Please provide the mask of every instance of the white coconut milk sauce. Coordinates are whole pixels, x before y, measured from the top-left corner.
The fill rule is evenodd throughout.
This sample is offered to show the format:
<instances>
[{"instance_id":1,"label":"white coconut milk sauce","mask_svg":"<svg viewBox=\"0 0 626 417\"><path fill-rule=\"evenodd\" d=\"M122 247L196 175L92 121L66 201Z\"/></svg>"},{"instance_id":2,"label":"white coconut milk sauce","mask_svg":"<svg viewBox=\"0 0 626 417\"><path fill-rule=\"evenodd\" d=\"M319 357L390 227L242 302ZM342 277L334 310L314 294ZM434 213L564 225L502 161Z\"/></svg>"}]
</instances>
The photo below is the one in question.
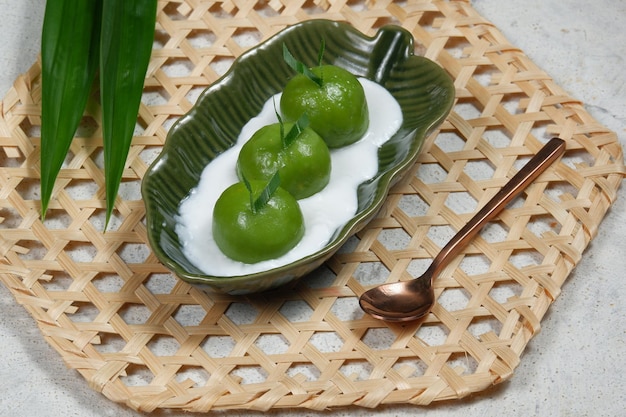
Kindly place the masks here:
<instances>
[{"instance_id":1,"label":"white coconut milk sauce","mask_svg":"<svg viewBox=\"0 0 626 417\"><path fill-rule=\"evenodd\" d=\"M357 213L357 187L374 176L378 169L378 148L398 130L402 123L402 116L399 104L385 88L374 82L366 79L359 79L364 88L369 111L369 128L363 137L356 143L331 151L331 177L329 183L323 190L308 198L299 200L305 223L305 235L297 246L281 257L252 264L247 264L230 259L221 252L212 237L212 215L214 204L223 191L238 180L235 168L239 151L245 142L262 126L277 122L274 106L280 99L280 93L268 99L259 115L251 119L243 128L235 145L210 162L203 171L198 185L181 204L179 210L179 222L176 229L183 247L183 251L190 261L207 274L215 276L238 276L264 271L288 264L318 251L328 243L333 234Z\"/></svg>"}]
</instances>

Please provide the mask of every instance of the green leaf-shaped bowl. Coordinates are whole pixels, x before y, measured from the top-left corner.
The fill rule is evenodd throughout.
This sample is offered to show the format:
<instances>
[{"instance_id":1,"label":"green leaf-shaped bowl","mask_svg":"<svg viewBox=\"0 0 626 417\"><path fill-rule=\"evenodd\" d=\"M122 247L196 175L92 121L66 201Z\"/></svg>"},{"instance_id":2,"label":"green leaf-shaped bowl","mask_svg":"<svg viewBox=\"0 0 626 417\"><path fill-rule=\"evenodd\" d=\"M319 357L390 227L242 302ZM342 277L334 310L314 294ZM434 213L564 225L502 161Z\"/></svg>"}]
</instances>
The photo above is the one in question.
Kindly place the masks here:
<instances>
[{"instance_id":1,"label":"green leaf-shaped bowl","mask_svg":"<svg viewBox=\"0 0 626 417\"><path fill-rule=\"evenodd\" d=\"M443 69L428 59L413 55L414 47L412 35L401 27L385 26L373 37L366 36L347 24L325 20L311 20L291 26L239 57L225 75L202 93L193 109L179 120L171 129L161 154L150 167L143 180L142 193L144 199L149 242L158 259L181 279L202 288L234 294L257 292L275 287L301 277L314 270L337 251L347 239L365 226L379 211L390 188L416 160L425 136L443 121L451 109L454 98L454 87L451 79ZM322 38L326 45L323 62L345 68L357 76L365 77L385 87L399 103L403 114L403 124L397 133L378 150L379 168L376 176L358 187L358 212L344 227L336 231L329 243L317 252L284 266L254 274L227 277L207 275L187 259L176 231L180 203L198 183L204 167L235 143L242 127L253 117L257 115L268 98L281 91L294 73L282 59L283 42L294 55L308 65L315 66Z\"/></svg>"}]
</instances>

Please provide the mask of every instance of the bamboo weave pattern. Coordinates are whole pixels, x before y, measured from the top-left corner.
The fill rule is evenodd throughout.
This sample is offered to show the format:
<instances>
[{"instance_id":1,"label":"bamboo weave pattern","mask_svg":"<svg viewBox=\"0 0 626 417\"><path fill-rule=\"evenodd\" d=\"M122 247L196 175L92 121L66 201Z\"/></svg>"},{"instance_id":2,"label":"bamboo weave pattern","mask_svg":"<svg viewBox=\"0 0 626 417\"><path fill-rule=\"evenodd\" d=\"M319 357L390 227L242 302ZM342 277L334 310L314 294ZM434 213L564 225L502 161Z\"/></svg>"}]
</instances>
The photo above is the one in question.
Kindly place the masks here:
<instances>
[{"instance_id":1,"label":"bamboo weave pattern","mask_svg":"<svg viewBox=\"0 0 626 417\"><path fill-rule=\"evenodd\" d=\"M103 234L104 196L100 115L95 98L89 107L59 178L45 223L40 222L38 192L40 88L38 63L16 81L0 106L0 279L36 320L45 339L57 350L68 366L78 371L95 391L137 410L182 409L197 412L226 409L308 408L317 410L350 405L368 407L396 403L427 405L435 401L465 397L511 377L529 340L539 329L542 318L592 238L616 194L625 172L623 154L615 134L597 123L587 112L465 1L232 0L226 1L160 0L156 39L136 131L111 229ZM206 294L174 278L156 259L147 245L143 204L138 195L141 178L165 141L169 126L191 108L199 93L227 70L236 56L287 26L310 18L342 19L368 35L389 22L401 25L414 33L417 51L440 64L455 80L458 101L445 123L426 140L421 157L410 173L393 188L381 213L321 269L288 289L246 297ZM372 285L418 277L445 243L551 135L566 139L569 151L506 210L434 281L438 302L423 323L385 324L361 313L356 297Z\"/></svg>"}]
</instances>

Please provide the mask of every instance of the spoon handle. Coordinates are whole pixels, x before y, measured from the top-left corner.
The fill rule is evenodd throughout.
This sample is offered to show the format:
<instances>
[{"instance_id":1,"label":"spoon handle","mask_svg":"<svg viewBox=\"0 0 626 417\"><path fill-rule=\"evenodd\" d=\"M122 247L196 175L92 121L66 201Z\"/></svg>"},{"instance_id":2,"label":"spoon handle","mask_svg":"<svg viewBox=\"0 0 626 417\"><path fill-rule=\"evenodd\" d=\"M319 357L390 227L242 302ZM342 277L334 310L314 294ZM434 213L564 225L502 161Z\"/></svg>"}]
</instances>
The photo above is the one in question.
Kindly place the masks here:
<instances>
[{"instance_id":1,"label":"spoon handle","mask_svg":"<svg viewBox=\"0 0 626 417\"><path fill-rule=\"evenodd\" d=\"M565 152L565 142L558 138L553 138L512 177L493 198L484 205L469 221L445 246L434 259L428 270L432 273L432 279L437 276L441 268L446 265L446 259L451 259L459 255L465 246L475 237L485 224L498 215L507 204L532 182L549 166Z\"/></svg>"}]
</instances>

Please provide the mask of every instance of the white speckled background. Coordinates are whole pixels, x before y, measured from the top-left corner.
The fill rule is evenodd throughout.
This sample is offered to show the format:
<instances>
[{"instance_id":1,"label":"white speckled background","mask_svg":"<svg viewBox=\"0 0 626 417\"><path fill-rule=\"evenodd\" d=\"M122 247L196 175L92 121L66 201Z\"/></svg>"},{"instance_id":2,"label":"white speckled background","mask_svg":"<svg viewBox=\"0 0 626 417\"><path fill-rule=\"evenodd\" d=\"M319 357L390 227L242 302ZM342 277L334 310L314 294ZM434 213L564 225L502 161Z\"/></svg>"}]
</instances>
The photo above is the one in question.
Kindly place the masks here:
<instances>
[{"instance_id":1,"label":"white speckled background","mask_svg":"<svg viewBox=\"0 0 626 417\"><path fill-rule=\"evenodd\" d=\"M371 410L352 408L325 412L297 411L276 411L261 414L282 417L331 415L339 417L354 416L411 416L429 413L429 417L460 415L465 417L512 416L626 416L626 242L626 192L622 189L616 202L600 227L599 233L564 286L562 293L542 321L542 331L530 343L512 379L472 398L448 403L437 403L427 408L392 406ZM511 42L519 47L569 93L585 103L589 112L603 124L617 132L622 146L626 147L626 0L552 0L475 0L472 5L485 17L493 22ZM5 287L0 284L0 416L107 416L128 417L142 415L114 403L92 390L77 372L67 369L58 354L45 342L32 318L18 305ZM39 51L39 35L45 0L0 0L0 93L3 97L16 77L32 65ZM213 414L235 416L256 416L262 413L233 411ZM187 416L191 414L161 413L152 415Z\"/></svg>"}]
</instances>

